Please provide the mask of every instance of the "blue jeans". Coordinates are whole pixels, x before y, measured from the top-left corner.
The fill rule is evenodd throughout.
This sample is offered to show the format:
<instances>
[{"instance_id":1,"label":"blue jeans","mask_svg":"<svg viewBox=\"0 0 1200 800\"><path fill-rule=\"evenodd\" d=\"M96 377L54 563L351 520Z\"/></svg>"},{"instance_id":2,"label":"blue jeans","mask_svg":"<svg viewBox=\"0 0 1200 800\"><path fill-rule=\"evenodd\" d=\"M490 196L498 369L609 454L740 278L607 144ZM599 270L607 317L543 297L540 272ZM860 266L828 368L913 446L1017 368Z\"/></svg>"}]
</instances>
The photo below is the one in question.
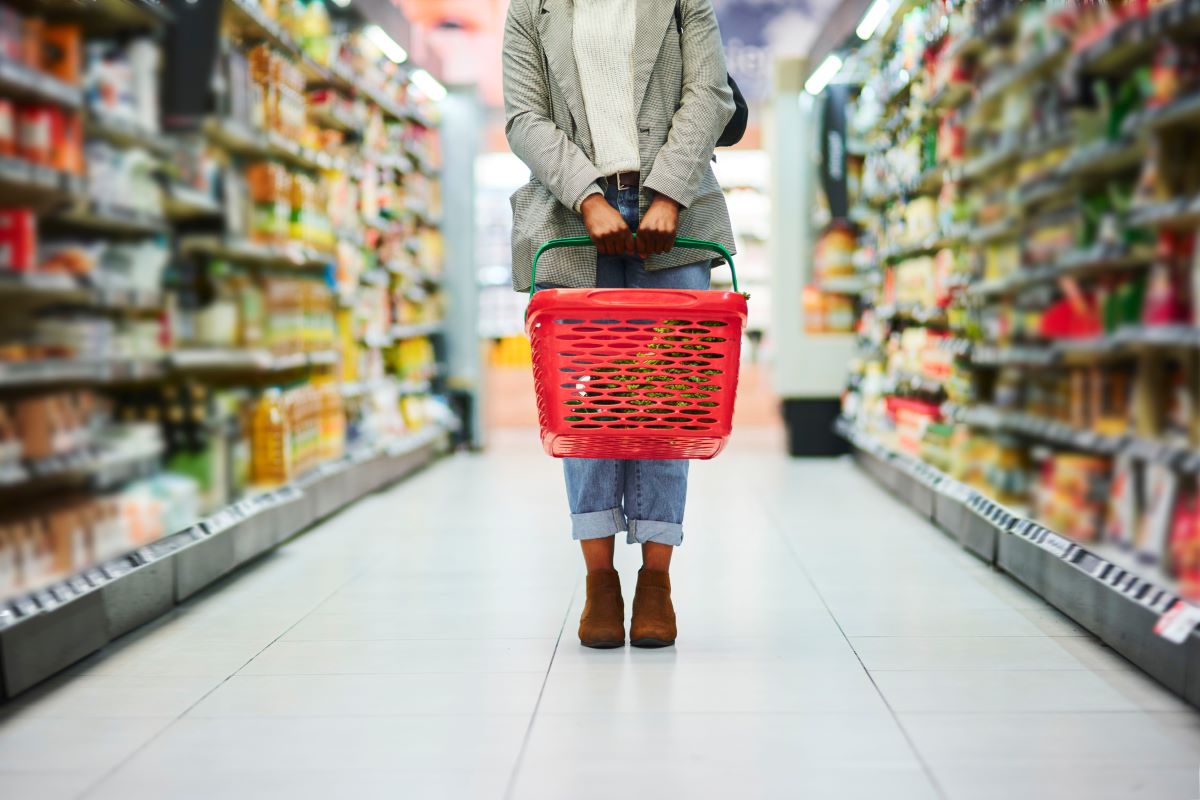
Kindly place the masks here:
<instances>
[{"instance_id":1,"label":"blue jeans","mask_svg":"<svg viewBox=\"0 0 1200 800\"><path fill-rule=\"evenodd\" d=\"M572 517L572 538L579 540L611 537L622 531L628 531L627 540L629 544L652 542L675 546L682 544L689 461L685 460L564 459L567 494ZM648 271L641 257L600 255L597 260L597 288L671 288L701 290L710 288L711 260L659 271ZM605 197L622 215L635 232L640 218L638 188L619 190L611 183Z\"/></svg>"}]
</instances>

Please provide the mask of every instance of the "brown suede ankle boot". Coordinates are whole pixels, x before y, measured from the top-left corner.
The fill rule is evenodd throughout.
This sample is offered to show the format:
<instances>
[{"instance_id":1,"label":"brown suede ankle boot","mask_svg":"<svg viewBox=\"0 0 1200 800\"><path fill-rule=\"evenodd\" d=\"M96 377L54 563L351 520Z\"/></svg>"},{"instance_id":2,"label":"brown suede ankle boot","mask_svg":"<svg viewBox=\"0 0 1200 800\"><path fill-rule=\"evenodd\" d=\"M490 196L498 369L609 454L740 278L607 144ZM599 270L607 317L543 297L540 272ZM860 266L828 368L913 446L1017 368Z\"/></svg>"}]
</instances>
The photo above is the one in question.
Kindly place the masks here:
<instances>
[{"instance_id":1,"label":"brown suede ankle boot","mask_svg":"<svg viewBox=\"0 0 1200 800\"><path fill-rule=\"evenodd\" d=\"M654 571L643 568L639 571L633 607L630 635L630 642L634 647L649 648L660 648L674 645L677 633L675 614L671 598L670 578L667 572Z\"/></svg>"},{"instance_id":2,"label":"brown suede ankle boot","mask_svg":"<svg viewBox=\"0 0 1200 800\"><path fill-rule=\"evenodd\" d=\"M605 649L622 647L625 643L624 608L619 576L615 570L596 570L588 574L586 580L586 602L580 621L578 633L582 645L589 648Z\"/></svg>"}]
</instances>

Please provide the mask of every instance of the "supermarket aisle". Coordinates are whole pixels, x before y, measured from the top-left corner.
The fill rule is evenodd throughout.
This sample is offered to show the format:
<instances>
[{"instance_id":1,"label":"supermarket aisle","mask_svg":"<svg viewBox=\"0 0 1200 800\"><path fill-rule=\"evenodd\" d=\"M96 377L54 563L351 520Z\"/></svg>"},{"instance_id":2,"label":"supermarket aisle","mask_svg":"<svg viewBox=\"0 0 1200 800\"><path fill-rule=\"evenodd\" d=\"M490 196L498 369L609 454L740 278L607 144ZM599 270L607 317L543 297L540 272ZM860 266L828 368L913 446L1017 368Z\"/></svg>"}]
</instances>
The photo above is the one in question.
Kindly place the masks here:
<instances>
[{"instance_id":1,"label":"supermarket aisle","mask_svg":"<svg viewBox=\"0 0 1200 800\"><path fill-rule=\"evenodd\" d=\"M682 639L671 651L584 651L572 635L580 608L581 564L565 533L558 466L541 456L531 434L507 434L483 457L459 456L352 508L206 596L4 712L0 733L0 796L36 798L473 798L936 798L1194 798L1200 752L1200 718L1032 597L970 558L870 483L848 462L792 462L751 432L715 463L696 466L688 539L674 570ZM622 548L625 583L632 589L635 553Z\"/></svg>"}]
</instances>

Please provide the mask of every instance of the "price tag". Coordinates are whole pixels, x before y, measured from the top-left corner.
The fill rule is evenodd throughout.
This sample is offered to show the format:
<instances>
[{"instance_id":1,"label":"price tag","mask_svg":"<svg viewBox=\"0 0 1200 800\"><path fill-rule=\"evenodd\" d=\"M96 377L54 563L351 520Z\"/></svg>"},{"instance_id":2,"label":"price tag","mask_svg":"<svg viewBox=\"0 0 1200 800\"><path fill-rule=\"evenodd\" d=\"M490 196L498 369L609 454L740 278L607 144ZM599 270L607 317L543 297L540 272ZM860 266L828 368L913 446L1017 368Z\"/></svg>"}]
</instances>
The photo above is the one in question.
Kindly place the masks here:
<instances>
[{"instance_id":1,"label":"price tag","mask_svg":"<svg viewBox=\"0 0 1200 800\"><path fill-rule=\"evenodd\" d=\"M1200 608L1184 601L1178 601L1164 614L1160 617L1154 627L1154 632L1161 637L1176 644L1181 644L1185 641L1200 622Z\"/></svg>"},{"instance_id":2,"label":"price tag","mask_svg":"<svg viewBox=\"0 0 1200 800\"><path fill-rule=\"evenodd\" d=\"M1054 554L1060 558L1066 557L1072 545L1070 541L1057 534L1047 531L1039 545L1044 549Z\"/></svg>"},{"instance_id":3,"label":"price tag","mask_svg":"<svg viewBox=\"0 0 1200 800\"><path fill-rule=\"evenodd\" d=\"M38 605L32 597L24 596L12 602L12 607L21 618L29 617L39 612Z\"/></svg>"}]
</instances>

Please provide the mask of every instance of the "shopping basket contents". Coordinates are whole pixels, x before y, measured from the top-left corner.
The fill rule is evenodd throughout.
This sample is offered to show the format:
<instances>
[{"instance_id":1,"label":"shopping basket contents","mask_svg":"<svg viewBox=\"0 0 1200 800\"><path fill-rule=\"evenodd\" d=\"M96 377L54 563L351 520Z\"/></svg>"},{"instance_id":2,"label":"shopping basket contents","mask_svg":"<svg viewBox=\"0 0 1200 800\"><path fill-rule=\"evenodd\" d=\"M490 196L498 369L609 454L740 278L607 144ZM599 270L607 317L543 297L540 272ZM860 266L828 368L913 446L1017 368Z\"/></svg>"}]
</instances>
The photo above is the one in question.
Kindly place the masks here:
<instances>
[{"instance_id":1,"label":"shopping basket contents","mask_svg":"<svg viewBox=\"0 0 1200 800\"><path fill-rule=\"evenodd\" d=\"M711 459L724 448L731 430L747 304L733 271L733 291L658 289L536 289L537 262L545 252L555 248L592 246L590 238L576 237L546 242L534 256L526 329L530 338L542 442L547 453L556 457L640 459ZM720 243L678 238L675 246L717 252L735 269L731 255Z\"/></svg>"}]
</instances>

